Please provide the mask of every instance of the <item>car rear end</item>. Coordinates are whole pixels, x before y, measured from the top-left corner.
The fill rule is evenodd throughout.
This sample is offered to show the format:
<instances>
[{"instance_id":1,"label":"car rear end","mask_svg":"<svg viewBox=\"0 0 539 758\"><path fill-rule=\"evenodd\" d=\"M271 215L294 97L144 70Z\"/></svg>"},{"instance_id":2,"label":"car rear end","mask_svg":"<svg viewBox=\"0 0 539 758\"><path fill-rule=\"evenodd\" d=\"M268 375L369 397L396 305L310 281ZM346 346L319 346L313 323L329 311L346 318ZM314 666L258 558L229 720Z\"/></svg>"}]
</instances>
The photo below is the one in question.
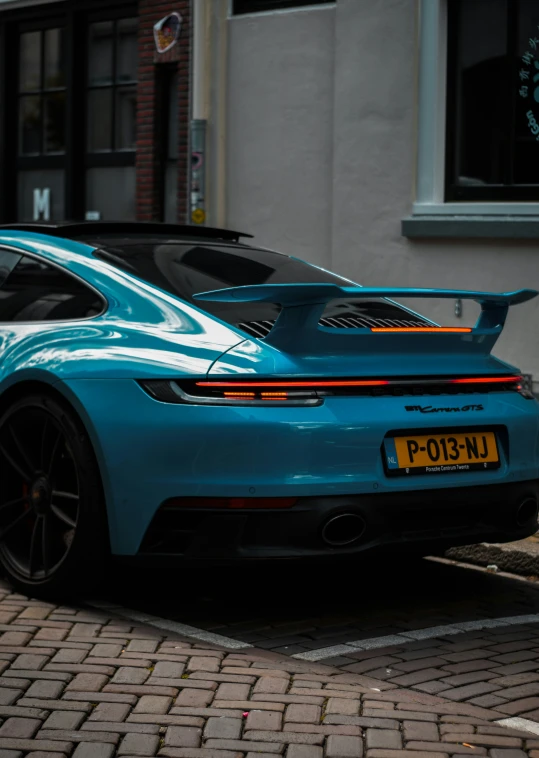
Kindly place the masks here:
<instances>
[{"instance_id":1,"label":"car rear end","mask_svg":"<svg viewBox=\"0 0 539 758\"><path fill-rule=\"evenodd\" d=\"M126 269L238 329L238 343L223 354L203 376L146 378L128 382L102 381L102 395L114 411L115 435L107 435L107 418L96 428L101 454L111 472L109 494L117 524L129 523L129 529L111 529L114 553L155 559L172 557L220 561L347 556L375 548L398 546L423 551L486 540L501 542L524 537L536 531L539 494L539 405L523 387L518 371L491 356L510 306L524 302L537 294L530 291L497 294L434 290L369 289L357 287L335 276L280 255L238 246L184 245L180 251L169 241L137 252L135 242L128 245ZM402 297L467 297L481 303L481 315L475 327L441 327L394 302ZM74 389L82 405L92 405L92 392L80 381ZM111 257L105 248L96 255L123 267L119 244ZM155 263L160 277L150 272Z\"/></svg>"}]
</instances>

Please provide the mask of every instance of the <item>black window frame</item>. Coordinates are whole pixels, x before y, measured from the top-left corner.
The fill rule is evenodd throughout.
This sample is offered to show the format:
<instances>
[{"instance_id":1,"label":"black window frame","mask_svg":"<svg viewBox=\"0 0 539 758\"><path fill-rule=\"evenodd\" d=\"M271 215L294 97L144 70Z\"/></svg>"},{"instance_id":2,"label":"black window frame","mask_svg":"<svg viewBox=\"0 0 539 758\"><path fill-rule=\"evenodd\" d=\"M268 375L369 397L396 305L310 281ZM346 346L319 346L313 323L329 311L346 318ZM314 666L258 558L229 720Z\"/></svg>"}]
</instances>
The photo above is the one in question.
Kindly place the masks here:
<instances>
[{"instance_id":1,"label":"black window frame","mask_svg":"<svg viewBox=\"0 0 539 758\"><path fill-rule=\"evenodd\" d=\"M463 0L449 0L448 7L447 83L446 106L445 193L445 202L539 202L539 175L536 184L513 184L516 125L516 110L519 96L518 91L518 72L522 64L522 56L525 51L518 49L519 3L510 0L506 0L506 50L505 59L508 70L507 88L503 96L510 105L505 110L506 117L503 126L506 144L503 168L504 184L487 184L479 186L465 186L457 184L458 167L457 163L458 95L457 79L458 75L458 47L459 13Z\"/></svg>"},{"instance_id":2,"label":"black window frame","mask_svg":"<svg viewBox=\"0 0 539 758\"><path fill-rule=\"evenodd\" d=\"M311 6L335 4L336 0L298 0L232 0L232 15L235 16L275 11L287 9L294 9Z\"/></svg>"},{"instance_id":3,"label":"black window frame","mask_svg":"<svg viewBox=\"0 0 539 758\"><path fill-rule=\"evenodd\" d=\"M126 86L137 86L137 80L126 82L118 82L116 78L118 39L118 22L124 19L139 16L136 11L129 16L115 9L108 12L97 12L88 14L87 21L86 45L84 59L86 64L84 80L86 97L85 96L84 110L85 116L87 116L89 92L93 90L110 89L112 93L111 140L111 151L90 151L87 142L87 132L88 118L85 119L85 168L134 166L136 161L136 149L116 148L116 113L117 109L116 94L117 89ZM108 85L90 85L87 66L89 49L88 42L88 32L91 24L110 20L113 25L112 70L112 83Z\"/></svg>"},{"instance_id":4,"label":"black window frame","mask_svg":"<svg viewBox=\"0 0 539 758\"><path fill-rule=\"evenodd\" d=\"M86 170L95 167L136 166L136 149L105 153L89 153L87 147L87 129L88 37L89 23L138 17L138 6L135 0L115 0L113 8L109 0L68 0L60 5L38 6L2 11L0 19L0 59L0 169L0 220L11 222L19 218L17 193L13 190L17 186L19 170L40 170L61 169L65 170L64 193L64 219L85 220ZM18 143L19 137L18 99L19 79L19 35L24 32L44 30L58 26L65 27L66 43L66 139L65 154L19 155ZM17 71L13 76L13 61L16 61Z\"/></svg>"},{"instance_id":5,"label":"black window frame","mask_svg":"<svg viewBox=\"0 0 539 758\"><path fill-rule=\"evenodd\" d=\"M99 312L88 316L83 316L74 318L54 319L4 320L0 317L0 326L6 324L22 325L29 324L34 324L77 323L83 321L89 321L103 316L107 311L109 306L107 298L95 287L78 275L55 262L46 259L34 253L9 246L10 245L0 244L0 254L4 252L14 255L20 256L20 259L27 258L32 259L43 265L56 270L69 279L73 280L79 285L94 294L101 305ZM7 282L12 272L16 269L20 262L19 260L9 272L7 276L0 281L0 291Z\"/></svg>"}]
</instances>

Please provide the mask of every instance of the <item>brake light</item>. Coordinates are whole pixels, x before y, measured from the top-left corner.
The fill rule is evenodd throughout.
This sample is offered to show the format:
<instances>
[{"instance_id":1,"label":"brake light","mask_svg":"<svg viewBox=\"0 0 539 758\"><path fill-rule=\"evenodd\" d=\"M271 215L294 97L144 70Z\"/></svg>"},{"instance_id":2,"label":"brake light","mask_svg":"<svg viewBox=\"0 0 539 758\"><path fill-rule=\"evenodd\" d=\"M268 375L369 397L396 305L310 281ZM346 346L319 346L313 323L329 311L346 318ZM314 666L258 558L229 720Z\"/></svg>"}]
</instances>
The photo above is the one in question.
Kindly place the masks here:
<instances>
[{"instance_id":1,"label":"brake light","mask_svg":"<svg viewBox=\"0 0 539 758\"><path fill-rule=\"evenodd\" d=\"M519 383L523 380L521 376L507 376L499 377L483 377L461 378L450 380L450 383L455 384L484 384L507 383Z\"/></svg>"},{"instance_id":2,"label":"brake light","mask_svg":"<svg viewBox=\"0 0 539 758\"><path fill-rule=\"evenodd\" d=\"M464 327L370 327L371 332L380 333L468 333L472 332L472 328Z\"/></svg>"},{"instance_id":3,"label":"brake light","mask_svg":"<svg viewBox=\"0 0 539 758\"><path fill-rule=\"evenodd\" d=\"M235 382L196 382L196 387L209 387L213 388L234 387L262 387L267 388L284 387L292 389L295 388L308 388L345 387L373 387L391 384L389 380L336 380L277 382L271 380L264 382L256 381L252 382L248 381L246 382L239 381Z\"/></svg>"}]
</instances>

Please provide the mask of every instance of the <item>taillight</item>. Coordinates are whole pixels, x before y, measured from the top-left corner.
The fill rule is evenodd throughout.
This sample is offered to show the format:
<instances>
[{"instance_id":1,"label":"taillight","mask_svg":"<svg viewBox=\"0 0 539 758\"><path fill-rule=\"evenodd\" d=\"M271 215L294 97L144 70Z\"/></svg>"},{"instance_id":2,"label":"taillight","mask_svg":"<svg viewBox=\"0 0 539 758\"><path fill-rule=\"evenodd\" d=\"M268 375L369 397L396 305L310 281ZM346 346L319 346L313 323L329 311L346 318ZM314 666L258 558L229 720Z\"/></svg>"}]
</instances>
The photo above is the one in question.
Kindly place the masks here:
<instances>
[{"instance_id":1,"label":"taillight","mask_svg":"<svg viewBox=\"0 0 539 758\"><path fill-rule=\"evenodd\" d=\"M168 403L206 405L262 406L274 405L286 407L299 406L316 406L322 404L326 396L396 396L445 395L515 391L530 399L535 396L522 386L522 377L517 375L476 377L429 377L381 379L336 379L266 380L262 379L190 380L143 380L139 382L145 391L157 400Z\"/></svg>"},{"instance_id":2,"label":"taillight","mask_svg":"<svg viewBox=\"0 0 539 758\"><path fill-rule=\"evenodd\" d=\"M520 384L522 380L522 376L502 376L500 377L496 376L494 377L482 377L458 378L450 380L451 384L505 384L503 383L512 384Z\"/></svg>"},{"instance_id":3,"label":"taillight","mask_svg":"<svg viewBox=\"0 0 539 758\"><path fill-rule=\"evenodd\" d=\"M279 388L275 390L266 383L227 382L219 383L189 381L181 382L162 380L144 380L139 383L145 391L157 400L169 403L183 403L201 405L227 405L242 406L265 405L293 407L294 406L315 406L323 404L323 399L314 390L299 385L295 388L291 387L286 390Z\"/></svg>"}]
</instances>

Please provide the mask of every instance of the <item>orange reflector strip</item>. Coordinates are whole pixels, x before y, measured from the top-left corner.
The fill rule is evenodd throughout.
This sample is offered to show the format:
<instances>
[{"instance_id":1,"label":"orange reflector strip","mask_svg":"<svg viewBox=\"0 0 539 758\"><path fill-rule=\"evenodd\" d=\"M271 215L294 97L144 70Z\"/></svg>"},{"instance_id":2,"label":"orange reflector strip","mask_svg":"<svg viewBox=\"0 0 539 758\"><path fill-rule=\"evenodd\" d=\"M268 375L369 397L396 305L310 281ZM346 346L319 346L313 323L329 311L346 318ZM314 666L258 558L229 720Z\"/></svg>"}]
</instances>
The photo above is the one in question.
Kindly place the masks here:
<instances>
[{"instance_id":1,"label":"orange reflector strip","mask_svg":"<svg viewBox=\"0 0 539 758\"><path fill-rule=\"evenodd\" d=\"M468 333L472 332L472 328L462 327L373 327L369 330L376 333Z\"/></svg>"},{"instance_id":2,"label":"orange reflector strip","mask_svg":"<svg viewBox=\"0 0 539 758\"><path fill-rule=\"evenodd\" d=\"M298 388L311 387L315 388L332 387L347 387L380 386L387 385L391 382L387 380L332 380L330 381L310 381L288 382L277 382L269 381L263 382L259 381L255 382L197 382L197 387L207 387L220 388L227 387L232 388L236 387L240 388L253 387L269 387Z\"/></svg>"},{"instance_id":3,"label":"orange reflector strip","mask_svg":"<svg viewBox=\"0 0 539 758\"><path fill-rule=\"evenodd\" d=\"M507 376L505 377L501 377L461 378L450 380L450 383L455 384L488 384L497 383L520 382L523 378L519 376Z\"/></svg>"},{"instance_id":4,"label":"orange reflector strip","mask_svg":"<svg viewBox=\"0 0 539 758\"><path fill-rule=\"evenodd\" d=\"M236 398L241 398L254 399L255 397L255 393L253 392L225 392L223 393L225 397Z\"/></svg>"},{"instance_id":5,"label":"orange reflector strip","mask_svg":"<svg viewBox=\"0 0 539 758\"><path fill-rule=\"evenodd\" d=\"M262 398L269 398L267 399L275 398L279 399L280 398L285 398L289 395L288 394L287 392L262 392L261 395Z\"/></svg>"}]
</instances>

